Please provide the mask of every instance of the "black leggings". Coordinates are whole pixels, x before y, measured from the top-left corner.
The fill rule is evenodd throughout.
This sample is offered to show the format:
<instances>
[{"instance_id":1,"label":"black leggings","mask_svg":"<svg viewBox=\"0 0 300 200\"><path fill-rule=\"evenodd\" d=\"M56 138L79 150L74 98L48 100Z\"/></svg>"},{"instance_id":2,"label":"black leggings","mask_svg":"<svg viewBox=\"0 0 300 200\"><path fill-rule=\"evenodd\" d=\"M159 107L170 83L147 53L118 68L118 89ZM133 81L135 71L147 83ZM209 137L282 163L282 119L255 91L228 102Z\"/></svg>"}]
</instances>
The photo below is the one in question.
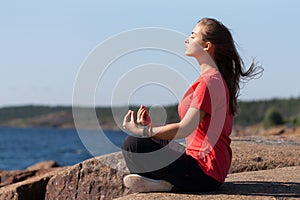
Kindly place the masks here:
<instances>
[{"instance_id":1,"label":"black leggings","mask_svg":"<svg viewBox=\"0 0 300 200\"><path fill-rule=\"evenodd\" d=\"M178 143L173 141L169 143L164 144L160 141L148 138L139 138L128 136L123 143L122 148L123 155L129 170L132 173L138 174L149 178L169 181L170 183L174 185L173 190L176 191L210 191L215 190L221 186L222 184L204 173L194 158L186 154L183 146ZM146 153L157 151L157 155L150 155ZM156 167L157 163L162 163L166 166Z\"/></svg>"}]
</instances>

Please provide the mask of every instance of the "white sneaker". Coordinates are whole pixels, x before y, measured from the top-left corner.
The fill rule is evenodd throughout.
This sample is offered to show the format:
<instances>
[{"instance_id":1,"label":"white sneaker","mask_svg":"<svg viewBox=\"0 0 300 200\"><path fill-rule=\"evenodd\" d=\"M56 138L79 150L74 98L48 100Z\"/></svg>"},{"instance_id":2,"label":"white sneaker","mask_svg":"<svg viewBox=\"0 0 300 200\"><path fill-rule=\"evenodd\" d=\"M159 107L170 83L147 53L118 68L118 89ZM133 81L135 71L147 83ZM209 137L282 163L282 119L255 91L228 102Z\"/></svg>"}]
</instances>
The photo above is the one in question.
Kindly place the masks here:
<instances>
[{"instance_id":1,"label":"white sneaker","mask_svg":"<svg viewBox=\"0 0 300 200\"><path fill-rule=\"evenodd\" d=\"M163 180L158 180L152 179L138 175L139 174L131 174L126 176L125 176L123 180L125 186L132 190L134 192L154 192L169 191L173 188L172 184L167 181Z\"/></svg>"}]
</instances>

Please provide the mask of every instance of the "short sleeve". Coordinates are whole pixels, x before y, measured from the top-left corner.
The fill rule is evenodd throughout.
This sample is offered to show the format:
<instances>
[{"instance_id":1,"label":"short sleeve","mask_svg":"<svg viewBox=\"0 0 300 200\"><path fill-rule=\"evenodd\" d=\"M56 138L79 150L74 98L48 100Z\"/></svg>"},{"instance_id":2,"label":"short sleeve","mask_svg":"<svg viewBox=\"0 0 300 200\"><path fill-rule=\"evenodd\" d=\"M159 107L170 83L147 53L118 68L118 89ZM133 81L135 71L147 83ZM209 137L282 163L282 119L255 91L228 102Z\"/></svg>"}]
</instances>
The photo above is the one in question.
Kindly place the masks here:
<instances>
[{"instance_id":1,"label":"short sleeve","mask_svg":"<svg viewBox=\"0 0 300 200\"><path fill-rule=\"evenodd\" d=\"M211 100L209 91L205 80L203 79L199 79L199 81L197 85L195 85L191 103L190 106L190 107L194 108L199 109L211 115Z\"/></svg>"}]
</instances>

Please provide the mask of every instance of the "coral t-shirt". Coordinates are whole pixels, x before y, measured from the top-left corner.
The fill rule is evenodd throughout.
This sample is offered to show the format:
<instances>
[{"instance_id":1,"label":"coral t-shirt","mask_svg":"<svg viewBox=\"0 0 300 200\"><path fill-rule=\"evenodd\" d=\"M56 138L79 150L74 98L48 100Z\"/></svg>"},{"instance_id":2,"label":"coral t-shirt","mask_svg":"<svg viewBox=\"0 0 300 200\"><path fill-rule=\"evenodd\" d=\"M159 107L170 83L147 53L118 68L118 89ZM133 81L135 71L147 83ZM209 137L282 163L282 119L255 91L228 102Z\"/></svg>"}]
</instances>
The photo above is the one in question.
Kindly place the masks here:
<instances>
[{"instance_id":1,"label":"coral t-shirt","mask_svg":"<svg viewBox=\"0 0 300 200\"><path fill-rule=\"evenodd\" d=\"M230 146L231 141L229 135L231 134L233 121L234 116L230 113L229 102L229 95L227 85L219 71L215 68L211 68L203 73L192 85L187 91L184 96L178 107L178 112L181 120L183 118L190 107L204 111L206 114L202 120L199 123L197 127L186 139L186 154L191 156L197 160L199 165L204 172L216 180L222 183L224 182L230 167L232 156L232 152Z\"/></svg>"}]
</instances>

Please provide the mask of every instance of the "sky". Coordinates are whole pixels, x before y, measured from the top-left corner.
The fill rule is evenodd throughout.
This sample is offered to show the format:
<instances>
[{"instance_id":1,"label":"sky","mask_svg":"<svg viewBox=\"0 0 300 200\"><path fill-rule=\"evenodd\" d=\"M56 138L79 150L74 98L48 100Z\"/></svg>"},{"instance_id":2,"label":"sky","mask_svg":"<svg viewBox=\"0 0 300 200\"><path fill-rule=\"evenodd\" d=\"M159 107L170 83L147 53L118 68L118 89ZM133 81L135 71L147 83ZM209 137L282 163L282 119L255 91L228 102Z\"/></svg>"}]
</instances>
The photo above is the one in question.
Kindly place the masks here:
<instances>
[{"instance_id":1,"label":"sky","mask_svg":"<svg viewBox=\"0 0 300 200\"><path fill-rule=\"evenodd\" d=\"M0 22L1 26L0 37L0 89L1 93L0 107L20 105L72 105L74 98L73 94L77 79L84 64L95 49L109 39L113 40L127 31L152 27L171 31L171 38L176 33L188 36L198 20L204 17L212 17L218 19L230 29L235 40L238 45L238 50L248 67L253 57L265 69L262 78L250 81L241 88L240 100L258 100L276 98L300 97L299 81L300 67L298 61L300 42L299 10L300 2L295 0L284 1L278 0L260 0L244 1L233 0L223 1L177 0L169 1L153 0L149 1L127 0L91 0L67 0L35 1L31 0L21 1L1 1L0 12ZM156 49L145 49L123 55L119 55L117 60L113 62L105 74L100 75L93 95L95 105L110 105L117 99L115 104L139 103L154 104L169 104L176 103L183 94L186 84L172 75L168 76L173 69L183 77L188 83L192 83L199 75L197 71L187 66L185 59ZM151 81L151 77L156 77L152 84L145 84L121 97L117 94L111 94L121 79L138 66L145 66L145 71L159 65L158 70L152 73L153 70L144 75ZM136 34L136 38L106 47L106 52L114 52L126 44L135 43L140 36ZM158 80L173 78L177 79L171 83L161 84ZM168 84L181 89L176 92L168 89ZM126 86L132 84L128 81L122 84L122 88L126 91ZM162 39L158 33L157 41L168 40L168 36ZM81 105L90 106L91 102L85 102ZM184 49L184 41L178 41L181 45ZM155 62L155 66L151 68L150 64Z\"/></svg>"}]
</instances>

